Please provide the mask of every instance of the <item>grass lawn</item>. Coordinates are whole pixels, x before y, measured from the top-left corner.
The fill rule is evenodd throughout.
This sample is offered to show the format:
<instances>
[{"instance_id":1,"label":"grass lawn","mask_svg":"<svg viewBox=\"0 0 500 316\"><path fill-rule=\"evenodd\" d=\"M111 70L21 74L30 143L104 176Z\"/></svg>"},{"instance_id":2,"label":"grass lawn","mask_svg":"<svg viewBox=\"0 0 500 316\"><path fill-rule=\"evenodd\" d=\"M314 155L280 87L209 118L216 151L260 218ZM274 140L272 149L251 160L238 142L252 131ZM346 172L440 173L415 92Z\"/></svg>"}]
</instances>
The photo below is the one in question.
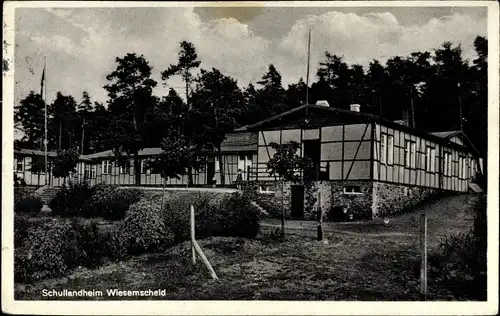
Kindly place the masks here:
<instances>
[{"instance_id":1,"label":"grass lawn","mask_svg":"<svg viewBox=\"0 0 500 316\"><path fill-rule=\"evenodd\" d=\"M97 269L77 269L72 274L62 278L41 281L31 285L15 284L15 299L49 299L42 296L42 289L95 290L117 289L126 290L166 289L167 296L141 299L190 300L412 300L419 300L419 259L418 212L395 217L387 227L380 221L338 224L326 223L325 228L327 242L316 242L315 222L288 221L287 239L283 242L274 240L270 233L276 229L274 220L265 220L259 237L255 240L219 237L201 240L200 244L219 277L218 281L213 281L200 259L195 267L190 262L190 250L188 242L177 245L162 253L148 254L135 257L119 263L109 263ZM472 225L472 215L467 213L466 195L444 199L424 207L427 211L430 252L435 251L443 235L468 231ZM430 278L428 300L443 300L466 299L454 297ZM115 297L111 298L105 295L101 297L87 299L125 299ZM141 297L132 297L135 301Z\"/></svg>"}]
</instances>

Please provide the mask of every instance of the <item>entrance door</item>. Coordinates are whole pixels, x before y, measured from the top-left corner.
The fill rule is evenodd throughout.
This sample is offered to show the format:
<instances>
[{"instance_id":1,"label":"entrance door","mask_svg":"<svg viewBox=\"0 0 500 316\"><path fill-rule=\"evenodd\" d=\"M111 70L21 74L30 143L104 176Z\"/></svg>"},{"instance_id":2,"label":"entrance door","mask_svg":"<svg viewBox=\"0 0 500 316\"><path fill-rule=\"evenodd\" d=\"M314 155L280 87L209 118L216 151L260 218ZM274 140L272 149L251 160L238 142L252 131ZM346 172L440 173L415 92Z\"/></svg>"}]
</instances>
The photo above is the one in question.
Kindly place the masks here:
<instances>
[{"instance_id":1,"label":"entrance door","mask_svg":"<svg viewBox=\"0 0 500 316\"><path fill-rule=\"evenodd\" d=\"M215 164L216 162L214 158L212 157L211 157L207 159L207 169L206 173L207 177L206 176L207 185L212 185L214 180L215 172Z\"/></svg>"},{"instance_id":2,"label":"entrance door","mask_svg":"<svg viewBox=\"0 0 500 316\"><path fill-rule=\"evenodd\" d=\"M301 218L303 217L304 209L304 187L301 185L292 185L291 188L291 217L294 218Z\"/></svg>"},{"instance_id":3,"label":"entrance door","mask_svg":"<svg viewBox=\"0 0 500 316\"><path fill-rule=\"evenodd\" d=\"M318 180L318 174L320 166L321 156L321 143L319 139L317 140L307 140L303 141L304 156L311 160L313 164L311 168L307 168L304 172L304 178L307 180L314 180L312 181Z\"/></svg>"}]
</instances>

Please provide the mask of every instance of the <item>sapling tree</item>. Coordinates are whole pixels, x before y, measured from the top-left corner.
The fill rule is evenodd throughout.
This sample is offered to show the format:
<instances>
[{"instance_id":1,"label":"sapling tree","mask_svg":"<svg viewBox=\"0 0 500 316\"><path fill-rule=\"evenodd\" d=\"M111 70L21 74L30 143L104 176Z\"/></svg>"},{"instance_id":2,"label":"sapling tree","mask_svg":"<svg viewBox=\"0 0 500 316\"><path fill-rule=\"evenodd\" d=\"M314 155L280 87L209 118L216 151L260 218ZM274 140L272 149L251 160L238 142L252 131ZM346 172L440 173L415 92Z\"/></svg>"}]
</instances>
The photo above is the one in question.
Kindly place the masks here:
<instances>
[{"instance_id":1,"label":"sapling tree","mask_svg":"<svg viewBox=\"0 0 500 316\"><path fill-rule=\"evenodd\" d=\"M281 222L282 236L285 237L285 222L284 199L283 195L284 189L284 182L299 182L301 178L301 171L311 166L312 164L311 160L306 157L301 157L298 153L301 147L300 143L294 141L291 141L281 144L273 142L269 144L275 151L273 157L268 161L267 166L270 175L274 176L278 175L281 183Z\"/></svg>"},{"instance_id":2,"label":"sapling tree","mask_svg":"<svg viewBox=\"0 0 500 316\"><path fill-rule=\"evenodd\" d=\"M45 161L43 156L33 156L31 161L30 172L33 174L37 174L38 179L37 180L37 185L40 186L40 174L43 172L45 172Z\"/></svg>"},{"instance_id":3,"label":"sapling tree","mask_svg":"<svg viewBox=\"0 0 500 316\"><path fill-rule=\"evenodd\" d=\"M189 175L191 170L198 170L203 166L205 162L201 154L204 149L200 146L194 145L192 140L183 136L179 137L174 130L163 139L161 144L162 152L148 162L147 167L151 168L152 172L160 174L163 180L163 193L161 207L163 207L165 188L166 179L180 179L181 176Z\"/></svg>"},{"instance_id":4,"label":"sapling tree","mask_svg":"<svg viewBox=\"0 0 500 316\"><path fill-rule=\"evenodd\" d=\"M79 154L77 149L73 148L71 148L64 150L58 150L57 155L54 159L54 164L53 175L58 178L63 178L63 186L66 182L66 178L73 172L76 172L76 166L79 158Z\"/></svg>"}]
</instances>

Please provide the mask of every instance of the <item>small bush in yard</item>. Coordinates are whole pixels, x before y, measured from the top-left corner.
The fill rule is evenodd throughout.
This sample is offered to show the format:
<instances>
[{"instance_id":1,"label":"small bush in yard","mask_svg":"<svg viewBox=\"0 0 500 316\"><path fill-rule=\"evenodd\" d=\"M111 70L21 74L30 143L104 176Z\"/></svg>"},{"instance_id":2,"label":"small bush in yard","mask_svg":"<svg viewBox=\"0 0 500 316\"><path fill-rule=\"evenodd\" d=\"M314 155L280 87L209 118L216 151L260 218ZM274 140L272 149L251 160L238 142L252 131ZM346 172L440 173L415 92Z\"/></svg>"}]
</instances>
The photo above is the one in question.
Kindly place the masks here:
<instances>
[{"instance_id":1,"label":"small bush in yard","mask_svg":"<svg viewBox=\"0 0 500 316\"><path fill-rule=\"evenodd\" d=\"M120 189L114 186L103 184L94 186L94 193L81 209L92 210L92 213L109 220L119 220L124 218L126 213L132 204L137 203L143 196L143 192L136 189Z\"/></svg>"},{"instance_id":2,"label":"small bush in yard","mask_svg":"<svg viewBox=\"0 0 500 316\"><path fill-rule=\"evenodd\" d=\"M124 234L120 234L115 232L106 232L100 235L100 239L102 244L106 245L106 252L108 260L113 261L119 261L125 258L128 254L128 240Z\"/></svg>"},{"instance_id":3,"label":"small bush in yard","mask_svg":"<svg viewBox=\"0 0 500 316\"><path fill-rule=\"evenodd\" d=\"M72 226L68 224L54 221L35 224L31 226L26 237L20 246L14 248L14 263L15 273L14 277L16 282L29 282L59 275L65 272L68 268L66 261L69 257L74 255L73 250L77 247L67 238Z\"/></svg>"},{"instance_id":4,"label":"small bush in yard","mask_svg":"<svg viewBox=\"0 0 500 316\"><path fill-rule=\"evenodd\" d=\"M95 211L92 209L83 209L81 206L94 194L94 188L90 186L88 182L84 182L80 183L70 183L68 187L64 186L61 190L60 189L51 201L50 200L49 206L52 210L52 214L64 217L91 217L95 216Z\"/></svg>"},{"instance_id":5,"label":"small bush in yard","mask_svg":"<svg viewBox=\"0 0 500 316\"><path fill-rule=\"evenodd\" d=\"M222 229L219 236L227 236L238 237L255 238L259 232L260 226L260 212L256 207L252 205L249 199L239 193L234 193L229 197L222 201L220 209L221 215Z\"/></svg>"},{"instance_id":6,"label":"small bush in yard","mask_svg":"<svg viewBox=\"0 0 500 316\"><path fill-rule=\"evenodd\" d=\"M33 194L16 194L14 200L14 209L15 213L19 213L32 214L40 213L44 203L41 198Z\"/></svg>"},{"instance_id":7,"label":"small bush in yard","mask_svg":"<svg viewBox=\"0 0 500 316\"><path fill-rule=\"evenodd\" d=\"M173 244L174 239L174 235L166 225L163 219L158 205L145 200L142 200L131 206L124 219L120 224L118 228L118 234L121 241L125 244L129 254L137 254L155 251L164 248Z\"/></svg>"},{"instance_id":8,"label":"small bush in yard","mask_svg":"<svg viewBox=\"0 0 500 316\"><path fill-rule=\"evenodd\" d=\"M25 215L21 214L16 214L15 212L14 217L14 246L17 247L21 246L24 241L27 238L28 234L30 225L29 220Z\"/></svg>"},{"instance_id":9,"label":"small bush in yard","mask_svg":"<svg viewBox=\"0 0 500 316\"><path fill-rule=\"evenodd\" d=\"M175 242L188 240L190 235L190 206L193 205L195 209L196 233L197 238L203 238L215 236L225 236L253 238L259 233L260 211L254 206L253 206L248 198L239 193L235 193L230 196L222 198L206 195L200 195L194 198L185 198L177 197L167 202L163 211L163 214L166 226L171 228L175 235Z\"/></svg>"},{"instance_id":10,"label":"small bush in yard","mask_svg":"<svg viewBox=\"0 0 500 316\"><path fill-rule=\"evenodd\" d=\"M70 244L76 246L73 250L73 256L67 258L66 262L68 267L71 268L79 266L92 267L98 266L104 262L106 258L110 256L108 241L99 232L99 230L95 221L90 222L78 220L73 220L71 223L71 229L68 234L68 238Z\"/></svg>"}]
</instances>

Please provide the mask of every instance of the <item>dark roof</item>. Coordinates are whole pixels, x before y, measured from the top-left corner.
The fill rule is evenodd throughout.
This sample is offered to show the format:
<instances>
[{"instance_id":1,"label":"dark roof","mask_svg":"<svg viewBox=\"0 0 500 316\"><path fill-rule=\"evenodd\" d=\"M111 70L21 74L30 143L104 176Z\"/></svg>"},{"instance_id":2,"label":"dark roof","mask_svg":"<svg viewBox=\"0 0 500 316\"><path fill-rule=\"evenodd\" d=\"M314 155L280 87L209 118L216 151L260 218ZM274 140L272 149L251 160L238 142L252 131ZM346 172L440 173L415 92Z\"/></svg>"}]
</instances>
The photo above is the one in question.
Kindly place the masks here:
<instances>
[{"instance_id":1,"label":"dark roof","mask_svg":"<svg viewBox=\"0 0 500 316\"><path fill-rule=\"evenodd\" d=\"M429 134L431 134L440 137L444 139L449 140L454 137L458 136L462 138L463 142L475 152L479 155L479 151L477 149L470 140L466 134L462 131L445 131L441 132L433 132Z\"/></svg>"},{"instance_id":2,"label":"dark roof","mask_svg":"<svg viewBox=\"0 0 500 316\"><path fill-rule=\"evenodd\" d=\"M283 118L302 111L316 112L325 117L335 117L344 120L344 119L361 123L365 123L374 122L385 126L391 128L403 131L450 147L462 150L472 151L474 154L479 155L479 153L469 140L468 143L472 146L466 147L452 142L447 138L445 138L414 128L394 122L377 115L330 107L315 105L303 105L282 113L261 121L254 124L241 127L235 130L240 132L247 131L257 131L266 126L272 127L275 122ZM311 127L306 120L302 120L294 127ZM452 134L446 134L450 138ZM461 131L461 132L466 137Z\"/></svg>"},{"instance_id":3,"label":"dark roof","mask_svg":"<svg viewBox=\"0 0 500 316\"><path fill-rule=\"evenodd\" d=\"M441 132L431 132L430 134L437 136L442 138L449 139L455 136L460 134L462 132L460 131L445 131Z\"/></svg>"},{"instance_id":4,"label":"dark roof","mask_svg":"<svg viewBox=\"0 0 500 316\"><path fill-rule=\"evenodd\" d=\"M231 133L226 135L226 139L222 142L221 147L221 151L224 153L230 153L250 151L257 151L258 141L258 137L257 133L249 132L244 132L242 133ZM89 160L98 159L110 158L114 157L114 153L112 150L105 151L86 155L82 155L81 158ZM159 147L153 147L149 148L146 148L138 152L139 156L152 156L160 154L163 150Z\"/></svg>"},{"instance_id":5,"label":"dark roof","mask_svg":"<svg viewBox=\"0 0 500 316\"><path fill-rule=\"evenodd\" d=\"M239 133L231 133L226 135L226 139L222 142L221 147L221 151L228 153L232 152L253 151L257 151L258 143L258 134L255 132L243 132Z\"/></svg>"}]
</instances>

